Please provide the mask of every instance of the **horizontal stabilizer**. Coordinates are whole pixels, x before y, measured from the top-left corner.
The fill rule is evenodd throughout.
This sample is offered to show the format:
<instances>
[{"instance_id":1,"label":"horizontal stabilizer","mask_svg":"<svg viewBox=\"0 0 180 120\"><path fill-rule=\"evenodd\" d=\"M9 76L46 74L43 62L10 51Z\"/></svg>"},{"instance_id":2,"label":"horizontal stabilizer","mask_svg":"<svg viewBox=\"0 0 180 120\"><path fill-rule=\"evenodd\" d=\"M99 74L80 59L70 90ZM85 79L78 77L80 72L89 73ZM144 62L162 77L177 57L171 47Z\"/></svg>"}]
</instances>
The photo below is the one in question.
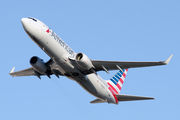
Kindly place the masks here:
<instances>
[{"instance_id":1,"label":"horizontal stabilizer","mask_svg":"<svg viewBox=\"0 0 180 120\"><path fill-rule=\"evenodd\" d=\"M96 99L90 102L91 103L106 103L107 101L99 99Z\"/></svg>"},{"instance_id":2,"label":"horizontal stabilizer","mask_svg":"<svg viewBox=\"0 0 180 120\"><path fill-rule=\"evenodd\" d=\"M116 94L116 96L119 102L120 101L128 101L141 100L146 100L155 99L151 97L135 96L131 95L130 95Z\"/></svg>"}]
</instances>

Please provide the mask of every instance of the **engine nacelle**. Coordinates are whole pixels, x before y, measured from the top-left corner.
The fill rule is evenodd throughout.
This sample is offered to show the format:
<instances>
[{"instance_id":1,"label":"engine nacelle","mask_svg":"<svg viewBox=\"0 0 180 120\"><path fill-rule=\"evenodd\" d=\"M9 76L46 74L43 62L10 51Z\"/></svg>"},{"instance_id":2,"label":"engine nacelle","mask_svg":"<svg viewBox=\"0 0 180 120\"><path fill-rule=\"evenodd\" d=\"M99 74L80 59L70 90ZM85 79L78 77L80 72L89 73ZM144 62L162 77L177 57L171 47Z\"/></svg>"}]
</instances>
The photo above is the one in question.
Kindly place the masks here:
<instances>
[{"instance_id":1,"label":"engine nacelle","mask_svg":"<svg viewBox=\"0 0 180 120\"><path fill-rule=\"evenodd\" d=\"M35 56L31 58L30 61L31 66L38 72L41 73L45 73L47 70L47 68L44 61L38 57L36 56Z\"/></svg>"},{"instance_id":2,"label":"engine nacelle","mask_svg":"<svg viewBox=\"0 0 180 120\"><path fill-rule=\"evenodd\" d=\"M91 61L86 55L82 53L78 53L75 58L77 64L81 67L87 70L90 70L91 68L95 68L94 67Z\"/></svg>"}]
</instances>

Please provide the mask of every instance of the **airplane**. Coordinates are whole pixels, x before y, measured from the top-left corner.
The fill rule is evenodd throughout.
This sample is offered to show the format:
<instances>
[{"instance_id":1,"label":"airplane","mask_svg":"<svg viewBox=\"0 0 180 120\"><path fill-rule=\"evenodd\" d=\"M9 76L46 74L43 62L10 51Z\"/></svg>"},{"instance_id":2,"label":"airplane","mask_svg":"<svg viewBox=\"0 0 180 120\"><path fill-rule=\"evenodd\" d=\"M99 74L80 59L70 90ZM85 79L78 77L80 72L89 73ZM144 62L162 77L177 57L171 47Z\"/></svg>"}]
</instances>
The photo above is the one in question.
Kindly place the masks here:
<instances>
[{"instance_id":1,"label":"airplane","mask_svg":"<svg viewBox=\"0 0 180 120\"><path fill-rule=\"evenodd\" d=\"M120 94L120 92L129 68L143 67L163 65L167 65L172 58L173 54L165 61L151 62L144 62L114 61L110 61L94 60L90 59L83 53L75 53L57 34L44 23L37 19L32 17L31 17L21 19L22 25L26 33L51 59L45 63L40 57L34 56L30 59L30 64L32 67L20 71L14 72L15 68L14 66L9 74L14 77L21 76L36 76L41 80L41 76L45 75L51 79L51 75L56 75L59 79L59 76L64 76L68 78L77 82L81 86L88 92L97 98L89 103L108 103L117 104L122 101L146 100L154 99L153 97L149 97L129 95ZM104 71L108 73L111 70L119 70L113 77L108 80L104 80L96 73L99 71Z\"/></svg>"}]
</instances>

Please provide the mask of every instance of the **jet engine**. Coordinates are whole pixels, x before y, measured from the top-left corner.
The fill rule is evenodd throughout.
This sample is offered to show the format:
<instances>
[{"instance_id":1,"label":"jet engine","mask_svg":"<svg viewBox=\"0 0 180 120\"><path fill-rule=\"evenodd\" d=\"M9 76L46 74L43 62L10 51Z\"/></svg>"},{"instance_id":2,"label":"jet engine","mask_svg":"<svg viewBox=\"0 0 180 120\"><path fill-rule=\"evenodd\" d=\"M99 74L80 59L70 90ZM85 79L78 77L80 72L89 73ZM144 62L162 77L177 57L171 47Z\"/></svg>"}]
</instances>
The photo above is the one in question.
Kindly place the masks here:
<instances>
[{"instance_id":1,"label":"jet engine","mask_svg":"<svg viewBox=\"0 0 180 120\"><path fill-rule=\"evenodd\" d=\"M81 67L87 70L90 70L91 68L95 68L94 67L91 61L86 55L82 53L78 53L75 58L77 64Z\"/></svg>"},{"instance_id":2,"label":"jet engine","mask_svg":"<svg viewBox=\"0 0 180 120\"><path fill-rule=\"evenodd\" d=\"M31 58L30 61L31 66L38 72L41 73L45 73L47 70L47 68L44 61L38 57L36 56L35 56Z\"/></svg>"}]
</instances>

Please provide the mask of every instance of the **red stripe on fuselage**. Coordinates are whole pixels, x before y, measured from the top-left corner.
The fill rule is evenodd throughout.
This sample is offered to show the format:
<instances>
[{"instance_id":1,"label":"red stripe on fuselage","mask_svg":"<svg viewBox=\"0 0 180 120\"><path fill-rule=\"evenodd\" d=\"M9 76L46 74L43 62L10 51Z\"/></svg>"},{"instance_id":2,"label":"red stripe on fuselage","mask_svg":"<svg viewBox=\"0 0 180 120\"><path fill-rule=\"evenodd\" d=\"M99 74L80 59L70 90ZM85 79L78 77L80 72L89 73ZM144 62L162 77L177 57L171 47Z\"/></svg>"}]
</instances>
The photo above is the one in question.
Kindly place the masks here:
<instances>
[{"instance_id":1,"label":"red stripe on fuselage","mask_svg":"<svg viewBox=\"0 0 180 120\"><path fill-rule=\"evenodd\" d=\"M114 98L115 98L116 104L118 104L118 100L115 94L113 94Z\"/></svg>"},{"instance_id":2,"label":"red stripe on fuselage","mask_svg":"<svg viewBox=\"0 0 180 120\"><path fill-rule=\"evenodd\" d=\"M119 94L118 93L114 87L109 83L106 83L111 87L109 88L113 88L112 89L115 94Z\"/></svg>"},{"instance_id":3,"label":"red stripe on fuselage","mask_svg":"<svg viewBox=\"0 0 180 120\"><path fill-rule=\"evenodd\" d=\"M116 102L116 104L118 104L118 100L114 91L113 88L110 87L110 85L111 87L110 83L107 83L109 86L110 84L109 88L108 88L111 92L114 97L114 98Z\"/></svg>"}]
</instances>

